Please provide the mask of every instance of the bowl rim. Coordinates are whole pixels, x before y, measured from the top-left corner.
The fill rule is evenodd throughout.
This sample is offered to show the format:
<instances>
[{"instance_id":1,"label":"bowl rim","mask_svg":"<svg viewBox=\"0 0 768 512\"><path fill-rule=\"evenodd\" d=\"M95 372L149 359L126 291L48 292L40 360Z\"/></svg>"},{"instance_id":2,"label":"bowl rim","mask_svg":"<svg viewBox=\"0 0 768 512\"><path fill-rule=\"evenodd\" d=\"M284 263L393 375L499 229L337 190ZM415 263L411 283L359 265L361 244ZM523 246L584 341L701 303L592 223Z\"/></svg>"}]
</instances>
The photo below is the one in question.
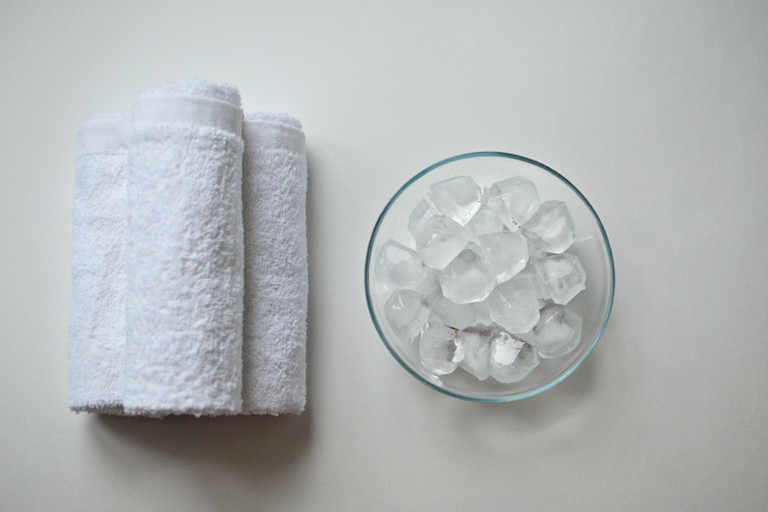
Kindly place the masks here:
<instances>
[{"instance_id":1,"label":"bowl rim","mask_svg":"<svg viewBox=\"0 0 768 512\"><path fill-rule=\"evenodd\" d=\"M499 403L516 401L537 395L559 384L574 372L589 356L603 335L612 311L615 291L615 273L614 260L611 245L601 219L592 205L576 186L558 172L546 165L530 158L510 153L495 151L480 151L460 154L439 161L429 166L412 177L401 186L387 203L376 221L368 243L364 269L364 284L368 311L379 337L395 360L412 376L422 383L433 389L451 397L472 402ZM500 157L521 161L535 166L549 173L569 187L584 203L595 218L606 247L609 262L610 280L608 306L598 333L588 350L556 379L524 393L499 397L481 398L464 395L444 389L420 375L405 362L401 358L387 340L377 319L373 305L369 279L373 254L373 245L383 221L392 206L405 190L422 177L436 169L450 163L460 160L479 157Z\"/></svg>"}]
</instances>

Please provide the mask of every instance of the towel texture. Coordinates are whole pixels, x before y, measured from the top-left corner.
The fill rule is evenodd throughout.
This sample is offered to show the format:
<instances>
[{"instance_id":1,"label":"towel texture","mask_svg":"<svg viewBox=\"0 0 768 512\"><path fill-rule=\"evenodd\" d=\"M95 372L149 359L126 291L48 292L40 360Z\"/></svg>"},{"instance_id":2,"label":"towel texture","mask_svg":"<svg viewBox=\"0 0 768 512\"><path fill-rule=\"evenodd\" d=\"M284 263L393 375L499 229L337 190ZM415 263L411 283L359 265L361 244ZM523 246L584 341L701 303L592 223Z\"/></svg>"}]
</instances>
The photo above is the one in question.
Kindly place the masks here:
<instances>
[{"instance_id":1,"label":"towel texture","mask_svg":"<svg viewBox=\"0 0 768 512\"><path fill-rule=\"evenodd\" d=\"M306 215L307 171L305 140L299 120L283 114L250 113L244 122L237 87L198 80L166 83L139 94L130 112L87 117L78 133L73 226L73 288L68 349L68 402L73 411L156 417L177 414L205 415L302 413L306 398L306 332L308 285Z\"/></svg>"},{"instance_id":2,"label":"towel texture","mask_svg":"<svg viewBox=\"0 0 768 512\"><path fill-rule=\"evenodd\" d=\"M243 208L245 232L245 289L243 357L243 412L254 414L302 413L306 398L306 332L308 285L306 215L307 171L305 138L298 120L283 114L261 113L246 113L243 125L244 152L243 163Z\"/></svg>"},{"instance_id":3,"label":"towel texture","mask_svg":"<svg viewBox=\"0 0 768 512\"><path fill-rule=\"evenodd\" d=\"M71 410L118 414L122 411L121 392L121 363L125 342L125 281L124 266L126 226L126 180L125 173L128 141L130 132L130 114L126 112L88 116L78 131L78 145L75 169L75 184L73 208L72 273L72 299L70 313L68 356L68 403Z\"/></svg>"},{"instance_id":4,"label":"towel texture","mask_svg":"<svg viewBox=\"0 0 768 512\"><path fill-rule=\"evenodd\" d=\"M172 414L216 415L241 413L242 394L243 233L241 188L243 143L241 138L242 116L238 92L230 87L196 80L167 84L139 95L133 108L133 131L129 147L127 186L128 224L126 263L126 341L123 401L126 413L153 416Z\"/></svg>"}]
</instances>

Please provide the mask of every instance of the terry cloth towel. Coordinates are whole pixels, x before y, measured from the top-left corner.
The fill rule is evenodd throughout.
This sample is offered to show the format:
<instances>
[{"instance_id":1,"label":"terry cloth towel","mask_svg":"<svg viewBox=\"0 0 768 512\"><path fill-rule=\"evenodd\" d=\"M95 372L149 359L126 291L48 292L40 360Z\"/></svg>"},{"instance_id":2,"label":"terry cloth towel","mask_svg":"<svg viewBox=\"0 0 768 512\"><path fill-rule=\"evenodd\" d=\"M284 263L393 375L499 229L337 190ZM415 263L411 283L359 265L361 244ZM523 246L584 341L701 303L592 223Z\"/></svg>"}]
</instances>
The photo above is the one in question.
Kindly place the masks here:
<instances>
[{"instance_id":1,"label":"terry cloth towel","mask_svg":"<svg viewBox=\"0 0 768 512\"><path fill-rule=\"evenodd\" d=\"M124 265L126 226L126 180L125 175L127 148L130 131L130 112L121 112L88 116L78 131L73 208L72 272L72 291L68 343L68 403L71 410L117 414L121 413L121 360L125 342L125 292Z\"/></svg>"},{"instance_id":2,"label":"terry cloth towel","mask_svg":"<svg viewBox=\"0 0 768 512\"><path fill-rule=\"evenodd\" d=\"M243 209L245 232L245 292L243 358L243 413L262 414L300 413L304 410L306 397L306 333L308 286L306 218L307 171L305 138L298 120L284 114L246 113L243 125L244 152L243 163Z\"/></svg>"},{"instance_id":3,"label":"terry cloth towel","mask_svg":"<svg viewBox=\"0 0 768 512\"><path fill-rule=\"evenodd\" d=\"M196 80L169 83L141 93L134 103L132 117L133 128L128 154L127 197L128 220L126 260L126 348L124 356L124 405L126 414L157 416L172 414L215 415L241 413L242 407L243 235L242 206L242 113L238 88Z\"/></svg>"}]
</instances>

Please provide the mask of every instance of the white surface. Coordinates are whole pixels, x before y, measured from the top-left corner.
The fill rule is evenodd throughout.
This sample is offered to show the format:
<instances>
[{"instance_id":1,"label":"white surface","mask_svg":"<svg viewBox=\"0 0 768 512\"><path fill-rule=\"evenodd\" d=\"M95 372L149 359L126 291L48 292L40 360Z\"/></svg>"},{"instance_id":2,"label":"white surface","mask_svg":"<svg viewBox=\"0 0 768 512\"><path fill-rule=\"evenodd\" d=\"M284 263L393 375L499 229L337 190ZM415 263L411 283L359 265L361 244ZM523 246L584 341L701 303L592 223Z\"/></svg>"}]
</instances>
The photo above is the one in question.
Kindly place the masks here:
<instances>
[{"instance_id":1,"label":"white surface","mask_svg":"<svg viewBox=\"0 0 768 512\"><path fill-rule=\"evenodd\" d=\"M3 159L0 193L0 314L2 329L0 447L0 507L4 510L638 510L764 510L768 494L766 394L768 390L767 237L768 141L768 9L764 2L420 2L328 2L64 3L4 2L0 8L0 148ZM303 119L309 147L310 325L308 412L301 417L143 420L75 416L65 406L65 338L69 300L71 207L76 128L86 113L128 108L136 92L162 81L195 76L239 84L246 108L286 110ZM535 157L563 173L585 193L603 219L614 248L618 278L614 314L602 341L585 365L555 389L523 402L501 405L469 404L434 393L403 372L376 337L363 300L363 260L370 230L389 196L412 174L448 155L489 148Z\"/></svg>"}]
</instances>

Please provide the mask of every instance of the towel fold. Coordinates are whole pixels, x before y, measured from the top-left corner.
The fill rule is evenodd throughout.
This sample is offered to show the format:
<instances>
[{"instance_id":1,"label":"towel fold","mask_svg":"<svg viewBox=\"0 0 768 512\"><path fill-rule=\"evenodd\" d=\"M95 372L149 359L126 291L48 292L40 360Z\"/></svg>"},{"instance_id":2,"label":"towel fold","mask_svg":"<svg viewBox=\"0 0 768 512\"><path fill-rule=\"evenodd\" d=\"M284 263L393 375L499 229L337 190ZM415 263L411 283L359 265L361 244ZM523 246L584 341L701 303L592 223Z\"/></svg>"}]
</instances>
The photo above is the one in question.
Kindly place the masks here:
<instances>
[{"instance_id":1,"label":"towel fold","mask_svg":"<svg viewBox=\"0 0 768 512\"><path fill-rule=\"evenodd\" d=\"M168 83L140 93L130 112L87 117L78 133L73 224L73 289L68 348L68 402L73 411L159 417L174 414L210 415L302 413L306 398L306 331L308 286L306 216L307 170L305 141L299 120L283 114L250 113L244 122L237 87L197 80Z\"/></svg>"},{"instance_id":2,"label":"towel fold","mask_svg":"<svg viewBox=\"0 0 768 512\"><path fill-rule=\"evenodd\" d=\"M194 80L167 84L140 94L134 105L132 135L128 153L127 200L128 220L126 260L126 341L123 403L126 413L153 416L172 414L216 415L241 413L242 391L243 234L241 189L243 144L241 136L242 115L238 90L233 87Z\"/></svg>"},{"instance_id":3,"label":"towel fold","mask_svg":"<svg viewBox=\"0 0 768 512\"><path fill-rule=\"evenodd\" d=\"M305 138L298 120L284 114L246 113L243 129L244 148L243 167L243 185L245 240L245 293L243 359L244 363L243 408L245 413L262 414L300 413L304 410L306 393L306 334L308 283L306 217L307 172Z\"/></svg>"},{"instance_id":4,"label":"towel fold","mask_svg":"<svg viewBox=\"0 0 768 512\"><path fill-rule=\"evenodd\" d=\"M73 205L72 274L72 298L70 312L68 355L68 403L71 410L118 414L122 412L121 391L121 363L125 342L125 281L124 266L126 226L126 180L125 173L130 126L130 112L88 116L80 127L75 168L75 185Z\"/></svg>"}]
</instances>

